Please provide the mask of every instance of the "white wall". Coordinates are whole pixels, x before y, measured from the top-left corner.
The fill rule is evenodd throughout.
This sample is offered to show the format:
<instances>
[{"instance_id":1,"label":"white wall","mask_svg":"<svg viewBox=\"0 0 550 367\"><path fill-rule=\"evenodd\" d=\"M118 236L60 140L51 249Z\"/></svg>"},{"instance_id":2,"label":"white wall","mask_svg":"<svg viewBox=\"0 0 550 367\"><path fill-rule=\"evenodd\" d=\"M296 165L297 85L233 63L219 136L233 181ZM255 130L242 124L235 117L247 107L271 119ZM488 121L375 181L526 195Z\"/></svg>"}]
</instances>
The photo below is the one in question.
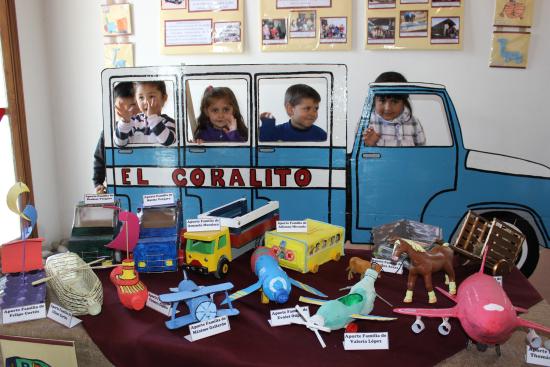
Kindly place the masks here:
<instances>
[{"instance_id":1,"label":"white wall","mask_svg":"<svg viewBox=\"0 0 550 367\"><path fill-rule=\"evenodd\" d=\"M233 55L160 56L159 51L159 0L134 0L135 58L137 66L150 65L252 63L301 63L306 62L343 63L348 65L349 95L348 113L350 130L354 131L367 91L367 85L381 72L389 70L401 71L410 81L436 82L447 86L459 115L467 147L514 155L550 165L550 123L545 108L550 93L546 90L550 85L550 48L547 43L550 36L550 23L544 21L542 14L550 14L550 1L536 1L528 68L524 70L498 69L488 68L495 1L466 1L463 51L365 51L365 0L354 0L353 51L345 52L262 53L260 49L259 6L256 0L245 1L245 53ZM102 124L100 74L103 58L99 0L76 1L72 0L17 0L17 18L19 30L36 206L41 216L40 231L49 241L68 236L71 227L74 204L93 189L91 180L93 153Z\"/></svg>"}]
</instances>

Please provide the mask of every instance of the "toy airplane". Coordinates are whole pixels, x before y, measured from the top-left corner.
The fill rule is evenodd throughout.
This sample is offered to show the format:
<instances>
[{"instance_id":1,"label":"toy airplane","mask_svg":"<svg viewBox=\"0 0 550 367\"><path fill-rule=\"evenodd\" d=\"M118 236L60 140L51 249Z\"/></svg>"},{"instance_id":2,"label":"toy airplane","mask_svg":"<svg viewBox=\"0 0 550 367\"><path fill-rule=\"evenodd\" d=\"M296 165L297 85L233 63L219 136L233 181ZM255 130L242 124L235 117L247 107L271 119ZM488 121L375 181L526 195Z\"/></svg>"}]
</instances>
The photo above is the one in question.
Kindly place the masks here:
<instances>
[{"instance_id":1,"label":"toy airplane","mask_svg":"<svg viewBox=\"0 0 550 367\"><path fill-rule=\"evenodd\" d=\"M253 270L260 280L248 287L236 292L229 296L227 300L221 303L223 304L228 300L233 301L245 296L261 288L262 296L261 300L263 304L271 301L282 304L288 301L292 285L294 285L308 292L321 297L328 297L314 288L289 277L283 269L279 266L277 258L270 249L263 247L258 247L252 255L251 264Z\"/></svg>"},{"instance_id":2,"label":"toy airplane","mask_svg":"<svg viewBox=\"0 0 550 367\"><path fill-rule=\"evenodd\" d=\"M513 306L510 300L502 288L493 277L483 273L488 249L487 245L479 272L475 273L464 280L458 288L457 295L453 296L438 287L437 289L446 296L457 303L453 308L439 309L397 308L393 311L402 314L418 316L412 327L413 332L420 333L425 327L421 320L421 316L432 317L441 317L443 321L438 328L439 334L448 335L451 329L448 318L456 317L469 337L478 343L477 348L482 351L486 349L487 345L496 345L496 353L500 355L499 345L507 341L516 327L525 327L550 333L550 328L518 317L516 312L526 312L527 310ZM538 348L542 344L540 339L532 329L528 335L529 342L533 348Z\"/></svg>"},{"instance_id":3,"label":"toy airplane","mask_svg":"<svg viewBox=\"0 0 550 367\"><path fill-rule=\"evenodd\" d=\"M227 290L232 289L234 284L228 282L211 286L198 286L192 281L187 279L187 275L184 270L184 279L179 283L178 288L171 288L171 293L159 295L160 301L172 304L171 311L171 319L165 322L168 329L176 329L192 323L208 320L221 316L231 316L238 315L239 311L232 307L231 301L227 301L229 309L218 309L213 299L215 293L224 291L227 299ZM185 302L190 312L189 314L175 318L178 306L181 301Z\"/></svg>"}]
</instances>

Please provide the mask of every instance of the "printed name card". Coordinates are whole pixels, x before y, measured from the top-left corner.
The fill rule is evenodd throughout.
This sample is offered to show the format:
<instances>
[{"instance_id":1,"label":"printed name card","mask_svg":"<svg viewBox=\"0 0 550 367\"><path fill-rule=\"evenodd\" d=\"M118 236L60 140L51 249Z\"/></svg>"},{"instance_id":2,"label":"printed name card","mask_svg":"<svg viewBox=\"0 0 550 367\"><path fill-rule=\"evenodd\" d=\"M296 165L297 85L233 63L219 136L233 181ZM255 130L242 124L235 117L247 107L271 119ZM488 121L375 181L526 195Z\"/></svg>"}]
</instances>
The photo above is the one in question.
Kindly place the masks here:
<instances>
[{"instance_id":1,"label":"printed name card","mask_svg":"<svg viewBox=\"0 0 550 367\"><path fill-rule=\"evenodd\" d=\"M276 224L276 231L279 232L305 233L309 232L308 231L307 225L307 221L277 221Z\"/></svg>"},{"instance_id":2,"label":"printed name card","mask_svg":"<svg viewBox=\"0 0 550 367\"><path fill-rule=\"evenodd\" d=\"M114 204L114 194L86 194L84 197L84 203L88 205L89 204Z\"/></svg>"},{"instance_id":3,"label":"printed name card","mask_svg":"<svg viewBox=\"0 0 550 367\"><path fill-rule=\"evenodd\" d=\"M271 317L269 321L268 319L269 324L273 327L277 326L288 325L294 322L299 323L304 321L296 309L297 308L286 308L284 309L270 310ZM309 318L309 306L303 306L302 309Z\"/></svg>"},{"instance_id":4,"label":"printed name card","mask_svg":"<svg viewBox=\"0 0 550 367\"><path fill-rule=\"evenodd\" d=\"M51 303L47 313L47 317L69 328L71 328L79 324L81 320L73 316L70 311L56 304Z\"/></svg>"},{"instance_id":5,"label":"printed name card","mask_svg":"<svg viewBox=\"0 0 550 367\"><path fill-rule=\"evenodd\" d=\"M151 207L163 205L167 205L174 204L175 202L173 193L162 193L160 194L143 195L143 207Z\"/></svg>"},{"instance_id":6,"label":"printed name card","mask_svg":"<svg viewBox=\"0 0 550 367\"><path fill-rule=\"evenodd\" d=\"M386 331L381 333L345 333L344 336L344 342L343 342L345 350L366 350L385 349L389 349L388 334Z\"/></svg>"},{"instance_id":7,"label":"printed name card","mask_svg":"<svg viewBox=\"0 0 550 367\"><path fill-rule=\"evenodd\" d=\"M35 304L26 306L16 307L2 310L2 320L3 324L7 324L25 321L40 319L46 317L46 307L45 303Z\"/></svg>"},{"instance_id":8,"label":"printed name card","mask_svg":"<svg viewBox=\"0 0 550 367\"><path fill-rule=\"evenodd\" d=\"M171 316L171 305L167 303L162 302L157 294L154 293L150 291L148 293L148 298L146 304L146 306L150 308L167 316Z\"/></svg>"},{"instance_id":9,"label":"printed name card","mask_svg":"<svg viewBox=\"0 0 550 367\"><path fill-rule=\"evenodd\" d=\"M190 335L185 336L186 339L192 342L205 338L231 330L230 328L229 320L227 316L223 316L193 324L189 325Z\"/></svg>"},{"instance_id":10,"label":"printed name card","mask_svg":"<svg viewBox=\"0 0 550 367\"><path fill-rule=\"evenodd\" d=\"M186 222L186 228L188 232L214 231L220 230L221 225L219 218L198 218L196 219L188 219Z\"/></svg>"},{"instance_id":11,"label":"printed name card","mask_svg":"<svg viewBox=\"0 0 550 367\"><path fill-rule=\"evenodd\" d=\"M403 274L403 262L401 261L394 263L392 261L385 259L371 258L371 262L378 264L382 266L382 271L385 272L397 274Z\"/></svg>"},{"instance_id":12,"label":"printed name card","mask_svg":"<svg viewBox=\"0 0 550 367\"><path fill-rule=\"evenodd\" d=\"M550 351L545 348L541 348L535 349L529 346L526 346L526 363L531 364L543 366L550 366Z\"/></svg>"},{"instance_id":13,"label":"printed name card","mask_svg":"<svg viewBox=\"0 0 550 367\"><path fill-rule=\"evenodd\" d=\"M494 276L495 280L500 284L501 287L503 284L503 277L501 276Z\"/></svg>"}]
</instances>

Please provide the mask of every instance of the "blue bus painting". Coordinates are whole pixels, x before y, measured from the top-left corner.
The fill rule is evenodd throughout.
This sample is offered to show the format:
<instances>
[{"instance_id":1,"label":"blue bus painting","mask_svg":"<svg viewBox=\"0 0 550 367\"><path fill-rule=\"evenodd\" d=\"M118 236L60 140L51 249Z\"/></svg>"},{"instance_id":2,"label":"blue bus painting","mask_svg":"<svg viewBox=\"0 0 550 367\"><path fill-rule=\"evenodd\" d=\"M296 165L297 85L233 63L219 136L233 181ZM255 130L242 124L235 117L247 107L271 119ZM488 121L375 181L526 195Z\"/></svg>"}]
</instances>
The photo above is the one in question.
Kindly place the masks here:
<instances>
[{"instance_id":1,"label":"blue bus painting","mask_svg":"<svg viewBox=\"0 0 550 367\"><path fill-rule=\"evenodd\" d=\"M200 213L244 197L253 210L272 200L279 201L281 220L298 220L312 218L346 227L346 234L353 243L370 243L372 227L404 218L440 226L447 240L452 241L469 209L488 217L496 217L517 227L526 236L518 266L529 276L537 265L539 246L549 247L550 199L550 168L541 164L503 155L465 149L460 124L451 100L444 86L424 83L371 84L354 140L347 142L347 70L344 64L267 64L261 65L218 65L106 69L102 75L104 98L104 125L107 165L108 192L115 194L125 208L135 210L145 194L172 192L182 203L184 219L194 218ZM163 111L175 118L177 139L173 146L134 144L121 148L114 144L114 114L112 91L118 81L165 80L170 99ZM284 108L283 95L288 86L299 83L310 85L322 95L316 124L327 132L327 140L319 142L262 142L259 138L260 112L273 112L279 124L288 121ZM426 145L417 147L368 147L363 143L362 134L367 129L375 94L409 94L414 114L422 123L426 136ZM208 143L198 144L192 140L202 94L209 85L230 87L236 95L242 115L249 132L245 142Z\"/></svg>"}]
</instances>

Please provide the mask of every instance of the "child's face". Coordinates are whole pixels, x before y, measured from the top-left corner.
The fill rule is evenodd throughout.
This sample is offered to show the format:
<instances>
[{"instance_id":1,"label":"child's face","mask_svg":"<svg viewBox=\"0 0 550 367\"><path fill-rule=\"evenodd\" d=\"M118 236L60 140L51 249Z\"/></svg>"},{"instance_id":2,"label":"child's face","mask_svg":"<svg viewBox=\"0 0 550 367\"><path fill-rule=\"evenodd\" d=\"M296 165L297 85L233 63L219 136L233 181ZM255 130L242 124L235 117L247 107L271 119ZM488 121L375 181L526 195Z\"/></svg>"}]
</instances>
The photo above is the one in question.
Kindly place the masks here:
<instances>
[{"instance_id":1,"label":"child's face","mask_svg":"<svg viewBox=\"0 0 550 367\"><path fill-rule=\"evenodd\" d=\"M146 114L149 106L154 105L158 107L162 108L167 99L167 95L162 95L161 91L153 84L144 83L137 85L135 94L137 103L141 112Z\"/></svg>"},{"instance_id":2,"label":"child's face","mask_svg":"<svg viewBox=\"0 0 550 367\"><path fill-rule=\"evenodd\" d=\"M227 99L223 98L218 99L212 99L208 107L206 108L205 113L209 120L216 129L222 129L226 127L232 120L234 111L232 106Z\"/></svg>"},{"instance_id":3,"label":"child's face","mask_svg":"<svg viewBox=\"0 0 550 367\"><path fill-rule=\"evenodd\" d=\"M286 107L287 113L290 118L292 126L298 129L302 129L302 130L310 128L314 124L318 117L319 103L315 101L311 98L303 98L300 103L294 106L287 103L285 107Z\"/></svg>"},{"instance_id":4,"label":"child's face","mask_svg":"<svg viewBox=\"0 0 550 367\"><path fill-rule=\"evenodd\" d=\"M134 116L138 114L140 111L136 102L136 99L133 97L117 97L115 103L116 106L122 111L127 111L130 116Z\"/></svg>"},{"instance_id":5,"label":"child's face","mask_svg":"<svg viewBox=\"0 0 550 367\"><path fill-rule=\"evenodd\" d=\"M390 96L375 96L375 110L377 114L381 116L385 120L390 121L396 118L403 112L404 106L404 101Z\"/></svg>"}]
</instances>

